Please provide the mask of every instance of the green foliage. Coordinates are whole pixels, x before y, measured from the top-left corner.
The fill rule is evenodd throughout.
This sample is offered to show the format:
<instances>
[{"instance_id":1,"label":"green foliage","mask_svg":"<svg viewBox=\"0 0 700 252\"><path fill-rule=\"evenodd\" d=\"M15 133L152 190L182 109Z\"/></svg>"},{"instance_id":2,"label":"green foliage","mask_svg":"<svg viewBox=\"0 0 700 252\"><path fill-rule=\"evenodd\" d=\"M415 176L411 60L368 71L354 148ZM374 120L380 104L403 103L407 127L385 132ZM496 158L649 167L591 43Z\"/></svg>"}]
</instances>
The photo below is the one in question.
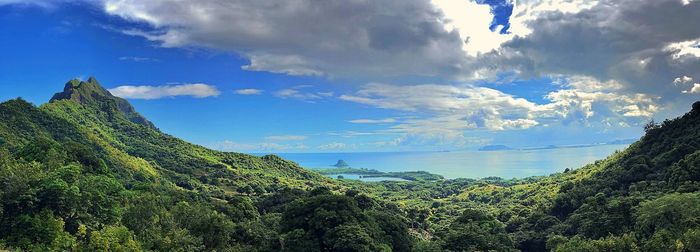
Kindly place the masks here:
<instances>
[{"instance_id":1,"label":"green foliage","mask_svg":"<svg viewBox=\"0 0 700 252\"><path fill-rule=\"evenodd\" d=\"M217 152L193 145L162 133L137 113L125 100L112 96L92 78L86 82L72 81L48 103L38 108L20 99L0 103L0 241L4 247L26 249L43 248L101 250L131 250L190 251L239 249L275 251L279 248L281 238L274 227L281 222L279 213L259 215L258 200L292 188L305 189L312 186L330 184L331 180L275 156L257 157L243 154ZM244 195L237 195L241 188L252 188ZM274 205L275 209L283 209L283 205Z\"/></svg>"},{"instance_id":2,"label":"green foliage","mask_svg":"<svg viewBox=\"0 0 700 252\"><path fill-rule=\"evenodd\" d=\"M0 248L11 250L50 251L214 251L512 251L699 251L700 246L700 103L683 117L650 126L642 139L624 151L584 167L544 177L509 179L490 177L479 179L443 179L438 175L419 172L377 174L370 170L361 170L368 175L401 177L411 181L390 181L371 183L347 180L332 180L274 155L260 157L237 153L218 152L188 143L163 133L134 110L125 100L112 96L92 77L88 82L72 81L48 103L38 107L19 99L0 103Z\"/></svg>"},{"instance_id":3,"label":"green foliage","mask_svg":"<svg viewBox=\"0 0 700 252\"><path fill-rule=\"evenodd\" d=\"M640 234L646 237L651 236L655 233L662 230L666 230L676 237L680 235L687 230L700 227L700 193L673 193L651 200L643 202L637 207L635 212L637 229Z\"/></svg>"},{"instance_id":4,"label":"green foliage","mask_svg":"<svg viewBox=\"0 0 700 252\"><path fill-rule=\"evenodd\" d=\"M185 229L189 230L192 234L202 240L207 250L220 250L224 248L229 244L234 228L234 223L226 216L204 205L196 204L191 205L186 202L179 202L172 210L175 222Z\"/></svg>"},{"instance_id":5,"label":"green foliage","mask_svg":"<svg viewBox=\"0 0 700 252\"><path fill-rule=\"evenodd\" d=\"M505 225L501 223L492 216L480 210L470 208L465 210L463 214L450 225L448 233L445 236L443 248L449 251L509 251L514 250L514 245L511 239L507 234L505 230Z\"/></svg>"},{"instance_id":6,"label":"green foliage","mask_svg":"<svg viewBox=\"0 0 700 252\"><path fill-rule=\"evenodd\" d=\"M610 236L596 240L587 239L580 236L575 236L569 239L560 236L556 236L549 239L548 244L552 251L573 252L606 251L615 252L637 252L642 251L638 246L635 238L632 235L626 234L620 237Z\"/></svg>"},{"instance_id":7,"label":"green foliage","mask_svg":"<svg viewBox=\"0 0 700 252\"><path fill-rule=\"evenodd\" d=\"M411 244L408 234L408 230L403 220L377 211L374 207L361 208L357 202L366 200L361 194L354 197L333 194L327 191L317 190L311 196L298 199L288 205L282 216L283 221L281 229L286 244L303 244L311 251L324 251L328 250L337 251L409 251ZM296 245L283 248L293 251Z\"/></svg>"},{"instance_id":8,"label":"green foliage","mask_svg":"<svg viewBox=\"0 0 700 252\"><path fill-rule=\"evenodd\" d=\"M123 252L132 251L141 251L141 250L138 244L133 238L133 236L127 228L120 226L107 226L98 231L92 231L89 235L89 241L86 248L92 251L116 251Z\"/></svg>"},{"instance_id":9,"label":"green foliage","mask_svg":"<svg viewBox=\"0 0 700 252\"><path fill-rule=\"evenodd\" d=\"M12 236L8 241L12 244L32 250L69 250L75 247L76 242L74 237L64 231L64 223L61 219L57 219L47 208L33 215L23 214L17 217L12 223L10 228Z\"/></svg>"}]
</instances>

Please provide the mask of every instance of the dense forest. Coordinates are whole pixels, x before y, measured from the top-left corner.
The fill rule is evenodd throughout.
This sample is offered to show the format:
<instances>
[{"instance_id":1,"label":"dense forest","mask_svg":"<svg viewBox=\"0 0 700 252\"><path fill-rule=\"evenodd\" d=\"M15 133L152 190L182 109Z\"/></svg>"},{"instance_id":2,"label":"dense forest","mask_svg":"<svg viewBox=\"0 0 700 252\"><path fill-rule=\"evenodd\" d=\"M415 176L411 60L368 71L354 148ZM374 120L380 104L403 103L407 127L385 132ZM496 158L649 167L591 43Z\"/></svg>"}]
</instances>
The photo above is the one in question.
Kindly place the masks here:
<instances>
[{"instance_id":1,"label":"dense forest","mask_svg":"<svg viewBox=\"0 0 700 252\"><path fill-rule=\"evenodd\" d=\"M646 135L625 150L580 168L546 176L507 180L496 177L477 179L433 179L366 183L349 180L334 180L273 155L259 156L216 151L188 143L162 132L152 123L137 113L126 100L112 96L94 78L84 81L72 80L47 103L37 107L19 98L0 103L0 250L125 251L153 250L158 251L700 251L700 103L694 104L690 112L680 118L646 125Z\"/></svg>"}]
</instances>

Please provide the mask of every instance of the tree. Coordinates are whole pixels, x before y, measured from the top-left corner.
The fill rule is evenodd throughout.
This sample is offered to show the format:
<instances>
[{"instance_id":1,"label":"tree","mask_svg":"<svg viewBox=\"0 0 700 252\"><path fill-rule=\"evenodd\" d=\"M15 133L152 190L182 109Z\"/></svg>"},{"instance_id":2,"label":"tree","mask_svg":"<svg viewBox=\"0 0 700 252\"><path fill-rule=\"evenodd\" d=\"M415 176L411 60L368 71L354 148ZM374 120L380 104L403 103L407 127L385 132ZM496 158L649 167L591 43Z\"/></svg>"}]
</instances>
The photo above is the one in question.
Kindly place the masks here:
<instances>
[{"instance_id":1,"label":"tree","mask_svg":"<svg viewBox=\"0 0 700 252\"><path fill-rule=\"evenodd\" d=\"M514 250L514 244L505 231L505 226L492 216L481 210L469 208L464 211L462 215L458 218L449 226L449 230L444 240L444 249L452 251L484 251L488 250L503 251L507 251Z\"/></svg>"},{"instance_id":2,"label":"tree","mask_svg":"<svg viewBox=\"0 0 700 252\"><path fill-rule=\"evenodd\" d=\"M653 119L644 125L644 130L646 133L650 133L653 130L660 128L660 126L661 125L657 124Z\"/></svg>"},{"instance_id":3,"label":"tree","mask_svg":"<svg viewBox=\"0 0 700 252\"><path fill-rule=\"evenodd\" d=\"M199 203L191 204L184 202L179 202L172 210L175 221L182 227L202 240L207 250L220 250L228 246L231 236L234 231L234 223L225 215L217 211L213 210L207 206Z\"/></svg>"},{"instance_id":4,"label":"tree","mask_svg":"<svg viewBox=\"0 0 700 252\"><path fill-rule=\"evenodd\" d=\"M126 227L120 226L107 226L98 231L93 231L89 233L89 242L87 246L87 250L98 251L114 251L116 252L141 251L140 247L136 240L134 240L133 235Z\"/></svg>"},{"instance_id":5,"label":"tree","mask_svg":"<svg viewBox=\"0 0 700 252\"><path fill-rule=\"evenodd\" d=\"M643 202L637 207L635 213L637 230L642 235L650 236L661 230L668 230L675 237L680 235L688 229L700 227L700 206L700 194L696 193L674 193L660 197L656 199Z\"/></svg>"},{"instance_id":6,"label":"tree","mask_svg":"<svg viewBox=\"0 0 700 252\"><path fill-rule=\"evenodd\" d=\"M371 236L367 232L365 228L357 224L349 224L347 225L340 225L330 230L324 237L323 242L326 248L330 248L332 251L343 252L361 252L384 251L391 251L391 248L385 244L377 244Z\"/></svg>"}]
</instances>

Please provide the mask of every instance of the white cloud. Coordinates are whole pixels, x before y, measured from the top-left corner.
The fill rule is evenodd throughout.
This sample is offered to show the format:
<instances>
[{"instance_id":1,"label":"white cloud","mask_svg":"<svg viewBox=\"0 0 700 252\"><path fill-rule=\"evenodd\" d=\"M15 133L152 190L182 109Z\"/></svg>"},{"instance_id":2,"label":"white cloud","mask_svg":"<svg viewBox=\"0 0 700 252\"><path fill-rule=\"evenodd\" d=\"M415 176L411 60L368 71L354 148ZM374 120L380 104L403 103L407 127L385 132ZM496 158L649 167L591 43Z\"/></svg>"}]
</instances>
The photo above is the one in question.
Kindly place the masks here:
<instances>
[{"instance_id":1,"label":"white cloud","mask_svg":"<svg viewBox=\"0 0 700 252\"><path fill-rule=\"evenodd\" d=\"M313 93L304 93L296 89L284 89L278 91L273 94L276 96L282 98L292 98L302 100L313 100L322 98L318 95Z\"/></svg>"},{"instance_id":2,"label":"white cloud","mask_svg":"<svg viewBox=\"0 0 700 252\"><path fill-rule=\"evenodd\" d=\"M356 119L348 121L351 123L360 124L380 124L393 123L398 121L394 118L385 118L383 119Z\"/></svg>"},{"instance_id":3,"label":"white cloud","mask_svg":"<svg viewBox=\"0 0 700 252\"><path fill-rule=\"evenodd\" d=\"M682 93L686 93L695 94L700 93L700 83L694 83L690 90L683 90Z\"/></svg>"},{"instance_id":4,"label":"white cloud","mask_svg":"<svg viewBox=\"0 0 700 252\"><path fill-rule=\"evenodd\" d=\"M545 97L551 101L551 103L539 106L537 112L540 116L547 117L561 117L566 122L578 121L585 124L589 121L594 121L601 122L607 120L625 121L629 119L631 120L638 121L639 117L648 118L658 111L655 97L644 94L628 94L623 91L624 86L619 82L612 80L604 82L599 81L592 77L580 76L569 77L565 82L564 88L550 93Z\"/></svg>"},{"instance_id":5,"label":"white cloud","mask_svg":"<svg viewBox=\"0 0 700 252\"><path fill-rule=\"evenodd\" d=\"M298 56L290 55L276 55L254 54L250 56L250 64L242 66L241 69L252 71L264 71L276 73L283 73L291 75L297 75L301 76L305 75L314 76L319 76L324 75L322 71L317 69L304 59Z\"/></svg>"},{"instance_id":6,"label":"white cloud","mask_svg":"<svg viewBox=\"0 0 700 252\"><path fill-rule=\"evenodd\" d=\"M535 110L537 105L521 98L515 98L499 91L487 88L466 85L462 86L454 86L430 84L405 86L375 83L366 85L354 95L341 95L340 99L353 102L365 104L380 108L414 113L417 117L404 120L389 128L388 132L403 134L394 142L445 145L462 145L468 142L464 132L481 128L495 130L527 128L537 125L530 112Z\"/></svg>"},{"instance_id":7,"label":"white cloud","mask_svg":"<svg viewBox=\"0 0 700 252\"><path fill-rule=\"evenodd\" d=\"M297 135L277 135L275 136L269 136L265 137L265 140L272 141L299 141L307 139L307 136Z\"/></svg>"},{"instance_id":8,"label":"white cloud","mask_svg":"<svg viewBox=\"0 0 700 252\"><path fill-rule=\"evenodd\" d=\"M218 96L220 93L216 87L207 84L199 83L193 84L166 85L158 86L128 86L130 85L116 87L108 90L111 94L119 97L131 99L157 99L167 97L186 96L190 96L198 98L203 98L207 97Z\"/></svg>"},{"instance_id":9,"label":"white cloud","mask_svg":"<svg viewBox=\"0 0 700 252\"><path fill-rule=\"evenodd\" d=\"M576 123L584 126L622 124L629 125L642 123L657 111L656 98L643 94L627 94L623 92L623 85L614 81L598 81L592 77L574 76L562 79L558 85L561 89L548 93L546 97L550 103L539 104L490 88L467 85L455 86L430 84L407 86L376 83L367 84L353 95L341 95L340 99L386 109L412 113L415 117L401 121L390 127L387 131L406 135L402 139L411 139L438 144L449 144L458 145L467 143L465 133L474 130L504 130L527 129L540 125L567 124Z\"/></svg>"},{"instance_id":10,"label":"white cloud","mask_svg":"<svg viewBox=\"0 0 700 252\"><path fill-rule=\"evenodd\" d=\"M671 52L674 59L679 59L685 56L692 56L696 58L700 57L700 39L695 39L693 40L683 41L679 42L671 43L665 49Z\"/></svg>"},{"instance_id":11,"label":"white cloud","mask_svg":"<svg viewBox=\"0 0 700 252\"><path fill-rule=\"evenodd\" d=\"M236 94L243 95L258 95L263 93L263 90L257 89L248 88L246 89L242 89L234 90L235 95Z\"/></svg>"},{"instance_id":12,"label":"white cloud","mask_svg":"<svg viewBox=\"0 0 700 252\"><path fill-rule=\"evenodd\" d=\"M508 114L516 114L521 115L532 109L536 105L522 98L517 98L493 89L468 85L462 86L456 86L429 84L407 86L376 83L371 83L364 86L354 95L341 95L339 99L372 105L380 108L418 112L422 111L441 112L450 112L454 111L469 112L464 114L466 117L469 113L476 114L480 111L488 110L492 113L500 113L491 108L509 108L502 111Z\"/></svg>"},{"instance_id":13,"label":"white cloud","mask_svg":"<svg viewBox=\"0 0 700 252\"><path fill-rule=\"evenodd\" d=\"M553 102L540 107L540 111L543 115L550 116L554 115L562 117L567 121L577 120L582 122L589 121L600 112L601 114L596 121L600 121L613 117L624 120L623 117L640 117L649 118L658 110L653 97L643 94L629 95L616 93L602 92L590 92L582 90L570 89L550 92L546 97Z\"/></svg>"},{"instance_id":14,"label":"white cloud","mask_svg":"<svg viewBox=\"0 0 700 252\"><path fill-rule=\"evenodd\" d=\"M679 96L681 87L667 87L668 81L683 75L695 77L700 75L700 58L696 57L698 49L700 30L693 28L689 23L700 23L700 2L696 1L685 4L678 0L648 0L644 1L614 0L589 1L585 0L559 0L549 1L525 0L516 2L511 20L511 31L516 35L513 39L502 44L499 53L485 56L480 60L503 71L510 69L519 74L527 76L556 75L577 75L590 76L600 80L615 80L623 86L618 92L630 95L641 93L661 97L659 102L663 108L686 108L683 104L691 102L687 97Z\"/></svg>"},{"instance_id":15,"label":"white cloud","mask_svg":"<svg viewBox=\"0 0 700 252\"><path fill-rule=\"evenodd\" d=\"M692 79L694 78L687 76L682 76L674 79L673 84L677 85L682 84L688 83L694 80Z\"/></svg>"},{"instance_id":16,"label":"white cloud","mask_svg":"<svg viewBox=\"0 0 700 252\"><path fill-rule=\"evenodd\" d=\"M335 94L332 92L313 92L309 91L309 92L302 90L314 87L311 85L298 85L293 87L285 89L280 90L275 92L274 95L280 98L287 99L287 98L300 100L310 102L314 102L314 100L319 100L325 97L330 97Z\"/></svg>"},{"instance_id":17,"label":"white cloud","mask_svg":"<svg viewBox=\"0 0 700 252\"><path fill-rule=\"evenodd\" d=\"M494 17L492 13L489 5L479 4L473 1L437 0L432 0L431 3L435 5L445 16L442 21L445 29L449 32L456 31L464 42L462 46L463 50L468 54L475 57L482 53L486 53L499 48L502 43L512 38L513 34L501 34L500 30L491 31L489 27Z\"/></svg>"}]
</instances>

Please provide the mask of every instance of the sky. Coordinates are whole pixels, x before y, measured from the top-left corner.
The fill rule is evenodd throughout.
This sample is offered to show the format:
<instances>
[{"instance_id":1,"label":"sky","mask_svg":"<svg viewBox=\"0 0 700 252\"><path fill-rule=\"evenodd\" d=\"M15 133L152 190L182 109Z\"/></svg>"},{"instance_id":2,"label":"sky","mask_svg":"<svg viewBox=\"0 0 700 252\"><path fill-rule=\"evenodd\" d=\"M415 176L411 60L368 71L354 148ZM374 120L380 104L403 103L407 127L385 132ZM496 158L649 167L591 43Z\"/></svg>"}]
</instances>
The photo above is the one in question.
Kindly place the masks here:
<instances>
[{"instance_id":1,"label":"sky","mask_svg":"<svg viewBox=\"0 0 700 252\"><path fill-rule=\"evenodd\" d=\"M43 104L70 79L94 77L114 95L128 99L138 111L167 133L213 149L253 153L417 151L473 150L485 145L528 147L601 143L641 137L643 124L683 115L700 96L700 0L478 0L453 0L237 1L215 0L184 1L166 0L0 0L0 101L21 97L37 105Z\"/></svg>"}]
</instances>

